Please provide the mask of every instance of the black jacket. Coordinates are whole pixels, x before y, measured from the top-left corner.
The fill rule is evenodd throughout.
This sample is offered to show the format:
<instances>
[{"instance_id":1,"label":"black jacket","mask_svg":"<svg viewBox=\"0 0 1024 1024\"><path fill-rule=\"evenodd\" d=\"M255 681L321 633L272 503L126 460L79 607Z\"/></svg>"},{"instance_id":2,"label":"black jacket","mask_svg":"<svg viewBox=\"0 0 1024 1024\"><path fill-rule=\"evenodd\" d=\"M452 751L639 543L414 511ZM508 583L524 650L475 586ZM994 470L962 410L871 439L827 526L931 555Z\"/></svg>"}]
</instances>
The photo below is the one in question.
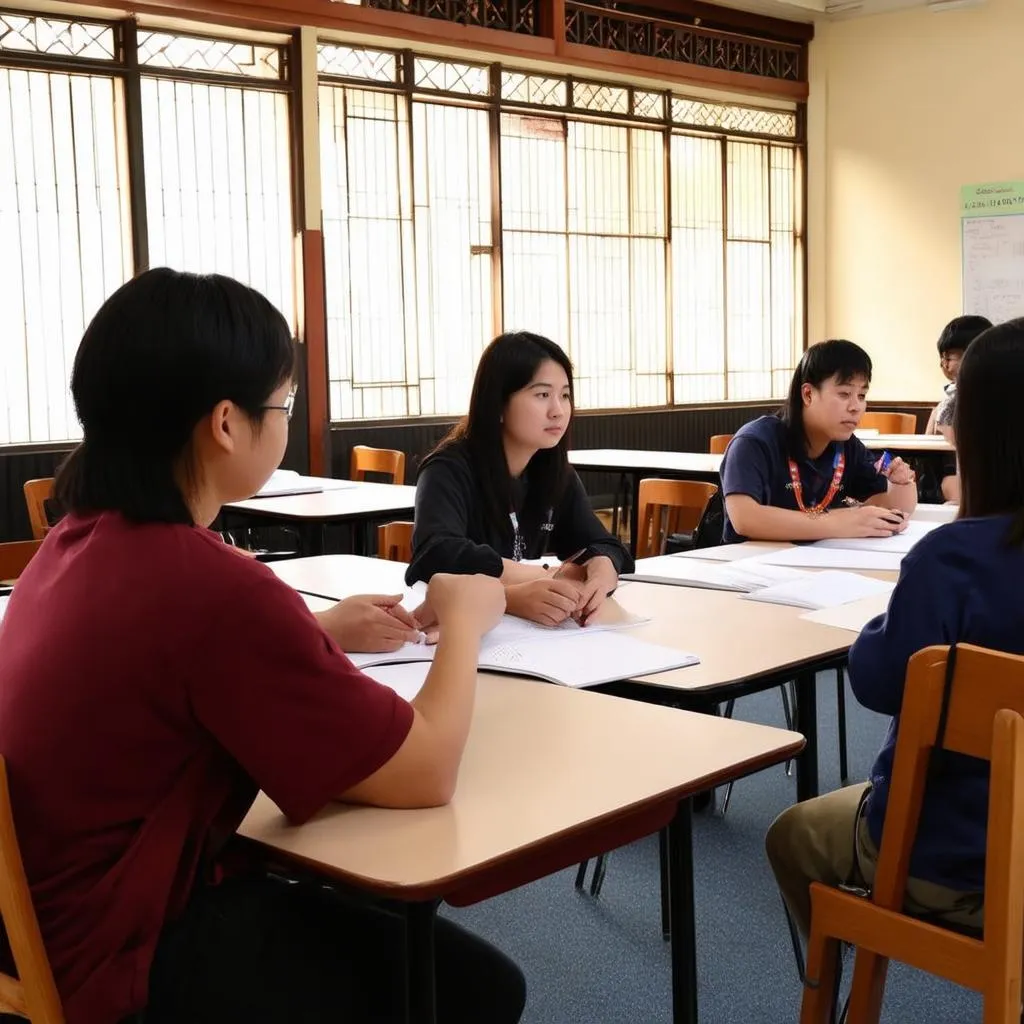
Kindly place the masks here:
<instances>
[{"instance_id":1,"label":"black jacket","mask_svg":"<svg viewBox=\"0 0 1024 1024\"><path fill-rule=\"evenodd\" d=\"M412 560L405 577L408 584L429 579L437 572L468 574L477 573L500 577L503 570L502 558L514 558L514 534L510 518L509 528L502 532L491 521L464 447L457 442L427 460L417 480ZM529 486L528 473L513 483L513 498L521 541L521 558L534 559L553 552L558 558L568 558L585 548L589 557L607 555L620 573L633 571L634 563L627 549L604 528L593 511L578 475L573 471L557 508L549 508L544 522L521 521Z\"/></svg>"}]
</instances>

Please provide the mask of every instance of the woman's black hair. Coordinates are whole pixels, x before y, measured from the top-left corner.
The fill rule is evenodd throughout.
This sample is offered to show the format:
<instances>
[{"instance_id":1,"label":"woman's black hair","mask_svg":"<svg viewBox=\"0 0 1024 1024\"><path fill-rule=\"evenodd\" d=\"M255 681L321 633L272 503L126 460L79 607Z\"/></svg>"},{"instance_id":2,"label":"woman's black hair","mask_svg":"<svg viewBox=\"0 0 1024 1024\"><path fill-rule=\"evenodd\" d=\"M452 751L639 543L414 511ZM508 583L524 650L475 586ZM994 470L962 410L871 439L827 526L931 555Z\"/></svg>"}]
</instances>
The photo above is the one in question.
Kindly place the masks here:
<instances>
[{"instance_id":1,"label":"woman's black hair","mask_svg":"<svg viewBox=\"0 0 1024 1024\"><path fill-rule=\"evenodd\" d=\"M573 373L571 361L562 349L548 338L520 330L503 334L493 340L482 353L476 372L467 416L449 432L427 459L456 443L464 446L483 495L488 518L500 534L511 536L512 482L502 441L502 415L511 396L530 384L541 364L550 359L565 371L572 397ZM563 494L570 475L568 456L570 430L568 426L556 446L536 451L526 468L530 484L526 503L520 515L521 522L535 528L545 519L548 509L557 505Z\"/></svg>"},{"instance_id":2,"label":"woman's black hair","mask_svg":"<svg viewBox=\"0 0 1024 1024\"><path fill-rule=\"evenodd\" d=\"M937 343L937 348L940 356L953 352L965 352L976 337L986 330L993 326L992 322L984 316L974 315L965 315L954 319L947 324L941 333Z\"/></svg>"},{"instance_id":3,"label":"woman's black hair","mask_svg":"<svg viewBox=\"0 0 1024 1024\"><path fill-rule=\"evenodd\" d=\"M62 465L55 480L55 498L63 511L85 513L114 510L137 522L194 523L179 481L181 467L187 475L191 468L191 437L196 424L224 399L236 403L259 429L269 397L293 375L295 354L291 331L283 316L263 295L235 280L219 275L199 275L164 268L148 270L122 286L105 301L85 331L74 361L71 390L84 438Z\"/></svg>"},{"instance_id":4,"label":"woman's black hair","mask_svg":"<svg viewBox=\"0 0 1024 1024\"><path fill-rule=\"evenodd\" d=\"M1024 436L1020 428L1019 404L1024 384L1024 317L988 329L975 339L965 353L958 377L954 425L961 483L960 517L975 517L1011 514L1015 517L1010 539L1013 544L1024 544Z\"/></svg>"},{"instance_id":5,"label":"woman's black hair","mask_svg":"<svg viewBox=\"0 0 1024 1024\"><path fill-rule=\"evenodd\" d=\"M793 375L786 405L778 414L787 427L787 447L793 456L805 454L807 442L803 418L804 405L802 391L804 383L819 389L823 383L835 377L840 384L846 384L859 377L870 383L872 375L872 362L866 351L851 341L840 339L833 339L816 344L807 349Z\"/></svg>"}]
</instances>

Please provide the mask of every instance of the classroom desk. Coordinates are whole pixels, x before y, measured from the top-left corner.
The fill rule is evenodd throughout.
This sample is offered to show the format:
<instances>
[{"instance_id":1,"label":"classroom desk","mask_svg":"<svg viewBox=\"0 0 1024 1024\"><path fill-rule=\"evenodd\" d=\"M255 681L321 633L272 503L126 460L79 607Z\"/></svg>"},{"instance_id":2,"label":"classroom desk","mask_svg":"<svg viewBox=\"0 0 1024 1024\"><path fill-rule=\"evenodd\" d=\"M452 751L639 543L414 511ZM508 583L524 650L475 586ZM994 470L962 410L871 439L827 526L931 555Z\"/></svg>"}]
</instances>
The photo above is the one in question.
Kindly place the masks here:
<instances>
[{"instance_id":1,"label":"classroom desk","mask_svg":"<svg viewBox=\"0 0 1024 1024\"><path fill-rule=\"evenodd\" d=\"M351 482L345 489L327 489L321 492L266 498L254 498L225 505L222 512L229 518L244 517L250 527L260 520L284 521L298 528L303 538L304 553L318 556L324 552L324 526L329 523L345 523L353 527L353 549L360 553L365 552L364 531L358 528L379 520L411 517L414 511L415 487L367 482Z\"/></svg>"},{"instance_id":2,"label":"classroom desk","mask_svg":"<svg viewBox=\"0 0 1024 1024\"><path fill-rule=\"evenodd\" d=\"M267 855L403 905L407 919L408 1020L420 1024L434 1022L433 920L440 900L458 907L476 903L668 827L673 1022L693 1024L698 1020L691 816L693 794L789 759L804 745L801 735L754 724L708 717L510 677L480 676L472 724L455 796L450 806L413 811L332 805L302 827L291 827L268 798L261 793L238 833Z\"/></svg>"},{"instance_id":3,"label":"classroom desk","mask_svg":"<svg viewBox=\"0 0 1024 1024\"><path fill-rule=\"evenodd\" d=\"M741 600L737 593L633 582L621 584L615 598L624 609L652 620L629 631L633 636L699 655L701 664L629 681L604 688L639 701L676 705L707 712L729 699L755 693L796 680L799 722L808 740L803 755L797 759L797 796L800 801L818 794L816 674L842 665L855 636L851 632L801 619L802 609ZM405 564L341 555L273 562L270 567L283 580L300 591L335 600L364 592L401 592Z\"/></svg>"},{"instance_id":4,"label":"classroom desk","mask_svg":"<svg viewBox=\"0 0 1024 1024\"><path fill-rule=\"evenodd\" d=\"M569 452L569 460L576 469L588 472L608 472L630 478L630 539L633 546L638 533L639 489L641 480L646 477L664 477L715 483L720 484L720 468L723 456L702 453L621 449L574 449ZM895 455L942 457L956 450L939 435L880 435L860 438L867 448L874 451L886 450Z\"/></svg>"}]
</instances>

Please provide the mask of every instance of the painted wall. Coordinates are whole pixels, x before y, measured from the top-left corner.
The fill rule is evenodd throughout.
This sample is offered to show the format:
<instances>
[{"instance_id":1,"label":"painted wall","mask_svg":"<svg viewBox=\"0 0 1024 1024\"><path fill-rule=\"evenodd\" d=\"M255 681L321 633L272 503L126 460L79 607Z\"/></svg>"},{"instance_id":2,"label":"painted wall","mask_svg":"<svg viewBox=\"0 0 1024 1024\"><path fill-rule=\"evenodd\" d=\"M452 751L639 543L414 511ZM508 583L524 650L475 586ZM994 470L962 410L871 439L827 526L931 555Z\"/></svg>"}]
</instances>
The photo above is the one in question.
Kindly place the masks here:
<instances>
[{"instance_id":1,"label":"painted wall","mask_svg":"<svg viewBox=\"0 0 1024 1024\"><path fill-rule=\"evenodd\" d=\"M982 7L938 13L922 9L820 25L811 53L812 78L809 111L809 194L808 198L810 338L846 336L868 348L876 363L874 398L888 400L929 400L938 396L942 382L934 344L944 323L961 312L959 188L964 184L1024 177L1024 107L1019 103L1024 35L1024 0L988 0Z\"/></svg>"}]
</instances>

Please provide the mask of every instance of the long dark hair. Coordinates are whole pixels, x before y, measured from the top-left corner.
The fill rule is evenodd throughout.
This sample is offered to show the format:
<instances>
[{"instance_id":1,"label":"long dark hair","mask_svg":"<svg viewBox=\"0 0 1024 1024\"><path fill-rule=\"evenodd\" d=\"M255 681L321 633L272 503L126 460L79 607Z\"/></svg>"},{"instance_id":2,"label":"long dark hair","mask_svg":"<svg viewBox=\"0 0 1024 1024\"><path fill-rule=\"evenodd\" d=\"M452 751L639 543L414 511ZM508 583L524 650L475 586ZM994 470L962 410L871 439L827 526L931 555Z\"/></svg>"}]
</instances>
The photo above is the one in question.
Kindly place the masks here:
<instances>
[{"instance_id":1,"label":"long dark hair","mask_svg":"<svg viewBox=\"0 0 1024 1024\"><path fill-rule=\"evenodd\" d=\"M1024 390L1024 317L988 329L974 339L964 354L957 383L954 429L958 451L961 488L960 516L973 517L1013 514L1015 518L1010 539L1013 544L1024 544L1024 437L1021 430L1019 410L1020 397Z\"/></svg>"},{"instance_id":2,"label":"long dark hair","mask_svg":"<svg viewBox=\"0 0 1024 1024\"><path fill-rule=\"evenodd\" d=\"M850 341L841 338L818 343L807 349L793 375L786 404L778 414L787 427L787 445L791 455L800 456L806 453L807 443L803 417L804 409L802 390L804 383L819 388L827 380L837 376L840 384L848 383L856 377L864 377L869 384L872 376L872 363L870 357L861 347Z\"/></svg>"},{"instance_id":3,"label":"long dark hair","mask_svg":"<svg viewBox=\"0 0 1024 1024\"><path fill-rule=\"evenodd\" d=\"M423 463L456 443L464 447L483 495L488 518L502 534L511 535L512 484L502 440L502 415L511 395L529 385L543 361L552 360L564 370L573 395L573 373L571 361L562 349L549 339L532 333L520 331L502 334L493 340L482 353L476 372L467 416L450 431ZM570 423L555 447L536 451L527 467L530 487L520 519L534 529L546 518L548 509L557 505L563 494L570 474L568 458Z\"/></svg>"},{"instance_id":4,"label":"long dark hair","mask_svg":"<svg viewBox=\"0 0 1024 1024\"><path fill-rule=\"evenodd\" d=\"M74 361L70 388L85 437L59 470L55 483L56 501L65 512L118 511L136 522L194 523L175 473L179 464L191 469L191 435L197 423L223 399L236 403L259 430L269 396L293 375L295 352L288 324L279 311L260 293L226 276L186 274L162 267L147 271L122 286L105 301L85 331Z\"/></svg>"}]
</instances>

